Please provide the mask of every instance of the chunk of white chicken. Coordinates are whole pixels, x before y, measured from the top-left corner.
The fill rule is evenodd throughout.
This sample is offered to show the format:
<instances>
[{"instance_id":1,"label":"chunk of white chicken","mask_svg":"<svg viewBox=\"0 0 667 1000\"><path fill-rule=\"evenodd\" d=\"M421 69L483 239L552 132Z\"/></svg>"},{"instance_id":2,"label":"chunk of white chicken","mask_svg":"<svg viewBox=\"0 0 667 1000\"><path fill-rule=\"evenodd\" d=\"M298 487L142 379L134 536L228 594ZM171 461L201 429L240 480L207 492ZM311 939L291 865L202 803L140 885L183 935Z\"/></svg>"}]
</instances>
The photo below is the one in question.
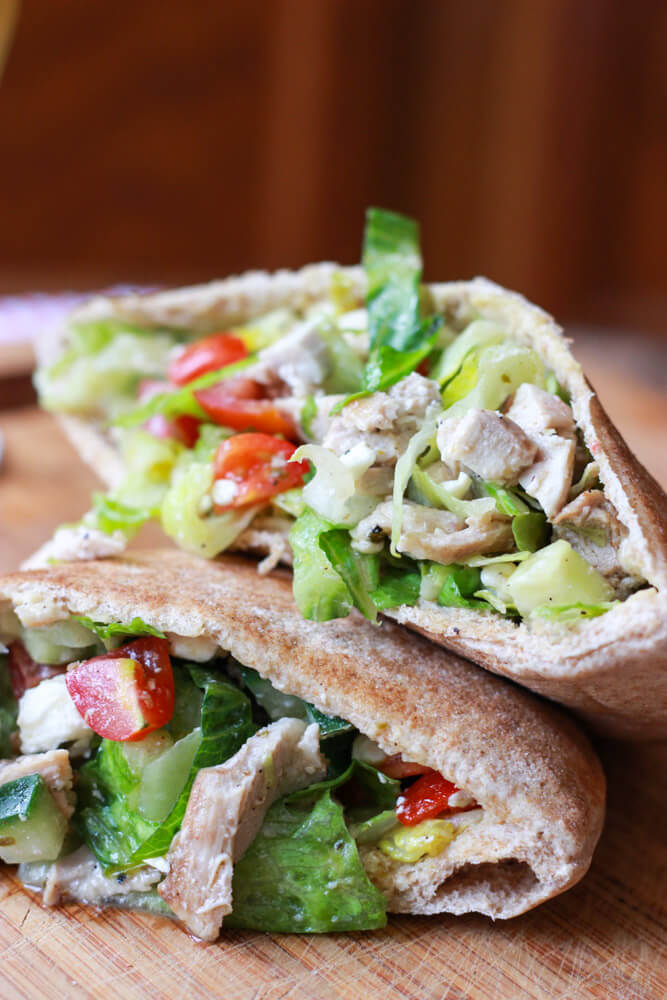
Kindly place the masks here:
<instances>
[{"instance_id":1,"label":"chunk of white chicken","mask_svg":"<svg viewBox=\"0 0 667 1000\"><path fill-rule=\"evenodd\" d=\"M437 445L444 462L456 473L463 466L485 480L506 485L516 485L522 471L532 464L537 453L537 445L514 421L492 410L471 409L461 418L445 419L439 425L437 435Z\"/></svg>"},{"instance_id":2,"label":"chunk of white chicken","mask_svg":"<svg viewBox=\"0 0 667 1000\"><path fill-rule=\"evenodd\" d=\"M510 519L498 514L495 510L480 516L471 516L464 521L449 511L435 509L404 500L401 530L397 550L416 559L431 560L443 564L460 562L474 555L489 554L513 550L514 545ZM351 531L353 545L363 550L364 543L376 543L382 540L382 536L391 534L393 514L393 505L391 501L385 501Z\"/></svg>"},{"instance_id":3,"label":"chunk of white chicken","mask_svg":"<svg viewBox=\"0 0 667 1000\"><path fill-rule=\"evenodd\" d=\"M319 751L319 728L296 719L282 719L261 730L248 740L238 752L224 764L199 771L191 792L183 823L168 852L169 874L158 888L160 895L193 934L204 940L214 940L218 935L224 916L232 911L232 885L233 865L243 854L258 832L268 809L278 798L318 781L326 775L326 763Z\"/></svg>"},{"instance_id":4,"label":"chunk of white chicken","mask_svg":"<svg viewBox=\"0 0 667 1000\"><path fill-rule=\"evenodd\" d=\"M130 873L123 873L116 876L105 876L98 862L87 846L83 846L71 854L54 862L49 868L43 888L43 901L45 905L56 905L63 900L74 900L91 905L99 905L131 892L147 892L163 877L161 872L155 868L147 866L136 869Z\"/></svg>"},{"instance_id":5,"label":"chunk of white chicken","mask_svg":"<svg viewBox=\"0 0 667 1000\"><path fill-rule=\"evenodd\" d=\"M566 501L572 481L575 460L576 442L572 439L562 437L552 431L533 435L538 447L537 459L519 478L519 483L530 497L534 497L540 504L548 519L552 520L562 509Z\"/></svg>"},{"instance_id":6,"label":"chunk of white chicken","mask_svg":"<svg viewBox=\"0 0 667 1000\"><path fill-rule=\"evenodd\" d=\"M554 538L565 540L597 570L613 586L618 597L625 598L641 584L641 580L623 567L620 557L621 546L627 535L627 530L618 519L615 509L601 490L587 490L566 505L554 519Z\"/></svg>"},{"instance_id":7,"label":"chunk of white chicken","mask_svg":"<svg viewBox=\"0 0 667 1000\"><path fill-rule=\"evenodd\" d=\"M412 373L385 392L376 392L367 397L351 402L332 421L322 443L340 456L362 441L375 452L377 465L394 464L406 448L409 441L424 420L427 410L440 404L439 384L416 373Z\"/></svg>"},{"instance_id":8,"label":"chunk of white chicken","mask_svg":"<svg viewBox=\"0 0 667 1000\"><path fill-rule=\"evenodd\" d=\"M10 760L0 760L0 786L21 778L35 774L40 775L47 785L59 809L68 818L74 813L73 775L69 755L66 749L56 749L45 753L24 755Z\"/></svg>"},{"instance_id":9,"label":"chunk of white chicken","mask_svg":"<svg viewBox=\"0 0 667 1000\"><path fill-rule=\"evenodd\" d=\"M244 374L258 382L277 388L281 382L287 386L293 395L303 397L321 388L323 383L331 372L332 364L329 348L319 332L319 319L303 321L273 344L260 351L258 355L257 364L248 369Z\"/></svg>"},{"instance_id":10,"label":"chunk of white chicken","mask_svg":"<svg viewBox=\"0 0 667 1000\"><path fill-rule=\"evenodd\" d=\"M121 555L127 545L127 537L120 531L115 531L109 534L97 529L80 524L73 526L64 526L57 529L54 536L22 563L22 569L47 568L55 562L63 562L84 561Z\"/></svg>"},{"instance_id":11,"label":"chunk of white chicken","mask_svg":"<svg viewBox=\"0 0 667 1000\"><path fill-rule=\"evenodd\" d=\"M512 403L505 415L529 433L534 432L556 431L562 437L574 437L575 427L571 408L560 398L530 383L522 383L516 390Z\"/></svg>"}]
</instances>

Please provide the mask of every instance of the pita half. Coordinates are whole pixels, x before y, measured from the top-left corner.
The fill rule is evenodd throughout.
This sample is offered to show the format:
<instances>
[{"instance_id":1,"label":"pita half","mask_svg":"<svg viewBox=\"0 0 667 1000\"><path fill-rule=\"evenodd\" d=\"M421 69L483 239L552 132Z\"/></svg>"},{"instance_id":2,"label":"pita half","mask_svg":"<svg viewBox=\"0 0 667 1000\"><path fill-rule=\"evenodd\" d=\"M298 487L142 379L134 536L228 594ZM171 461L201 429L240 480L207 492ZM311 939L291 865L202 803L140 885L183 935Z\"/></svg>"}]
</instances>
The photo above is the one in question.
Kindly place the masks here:
<instances>
[{"instance_id":1,"label":"pita half","mask_svg":"<svg viewBox=\"0 0 667 1000\"><path fill-rule=\"evenodd\" d=\"M374 626L355 612L345 619L322 623L306 622L296 609L287 573L258 577L254 563L235 556L207 562L174 550L155 550L102 561L89 561L0 577L0 598L28 629L53 624L76 614L99 623L126 623L138 618L167 636L174 654L203 661L229 654L240 664L254 669L280 692L301 698L321 713L347 720L385 754L433 768L475 801L474 822L464 826L444 849L409 862L392 857L373 843L359 843L359 854L367 876L391 912L423 914L478 912L503 919L524 912L575 884L586 872L603 823L605 783L601 767L586 739L558 709L386 620ZM193 797L202 797L203 774L217 780L222 768L199 772L181 833L166 857L173 863L165 896L196 935L213 938L220 926L188 920L188 894L202 876L188 851ZM239 784L248 776L251 739L222 769ZM183 853L189 862L190 887L175 886ZM220 898L209 900L205 892L198 909L206 914L221 905ZM207 827L201 823L197 831L200 855L206 852ZM261 802L246 801L244 808L263 816ZM244 848L251 850L252 837L245 835ZM272 773L279 771L277 750ZM211 796L203 804L213 810Z\"/></svg>"},{"instance_id":2,"label":"pita half","mask_svg":"<svg viewBox=\"0 0 667 1000\"><path fill-rule=\"evenodd\" d=\"M561 434L552 426L525 433L511 396L503 403L504 413L487 414L495 434L500 419L530 448L534 463L520 481L539 496L545 510L550 509L548 529L559 542L559 552L573 550L595 566L598 600L546 596L542 599L556 603L558 614L516 613L505 595L482 576L483 600L448 602L422 588L411 601L380 609L406 626L494 671L575 710L599 731L620 737L644 739L667 737L667 496L630 452L571 353L566 339L552 318L520 296L481 278L427 286L423 293L425 307L444 316L445 328L459 335L477 323L502 330L505 344L534 352L570 406L550 395L572 426ZM143 328L185 331L194 337L229 327L251 327L257 318L285 308L303 317L330 300L332 284L344 285L350 317L364 310L365 280L363 269L317 264L296 272L257 273L176 291L95 300L78 314L80 320L110 319ZM427 420L411 396L398 400L401 384L346 406L335 420L311 431L311 439L340 456L355 443L404 451L410 435L400 429L401 405L407 426L419 430ZM413 502L404 504L404 530L396 551L421 563L430 560L440 564L465 562L470 554L450 547L451 536L437 551L441 520L447 532L471 526L471 520L442 509L428 515L438 519L437 531L426 521L419 527L424 508ZM68 434L111 489L117 489L127 473L116 437L103 427L98 414L61 413L60 417ZM292 520L270 505L240 530L230 547L269 556L262 569L292 561L287 537ZM66 534L46 546L29 565L39 565L47 557L65 560L118 553L125 544L121 535L94 543ZM481 429L460 419L445 445L460 452L451 465L474 486L480 478L469 465L480 467L464 435ZM555 498L539 463L553 443L562 447L570 488ZM495 514L497 535L488 537L487 555L514 548L507 515ZM303 413L303 391L283 368L283 406L297 418ZM386 538L394 521L385 501L360 522ZM41 346L42 358L58 356L63 349L52 342ZM374 470L384 474L392 462L378 457ZM400 413L392 425L386 401ZM413 374L403 381L414 387L420 376ZM482 458L482 467L494 447L493 440ZM410 542L408 515L416 522ZM305 340L301 356L311 361ZM517 423L507 419L508 406ZM329 395L319 408L324 414Z\"/></svg>"}]
</instances>

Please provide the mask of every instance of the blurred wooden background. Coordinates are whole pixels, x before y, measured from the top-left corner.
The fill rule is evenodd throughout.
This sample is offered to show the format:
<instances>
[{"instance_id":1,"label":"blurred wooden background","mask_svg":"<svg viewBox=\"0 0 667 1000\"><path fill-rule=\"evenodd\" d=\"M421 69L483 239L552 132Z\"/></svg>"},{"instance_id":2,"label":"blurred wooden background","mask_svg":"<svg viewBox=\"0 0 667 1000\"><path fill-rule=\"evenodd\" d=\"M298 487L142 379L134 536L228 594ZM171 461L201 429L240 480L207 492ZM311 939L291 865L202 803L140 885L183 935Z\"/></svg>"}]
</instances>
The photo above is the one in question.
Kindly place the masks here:
<instances>
[{"instance_id":1,"label":"blurred wooden background","mask_svg":"<svg viewBox=\"0 0 667 1000\"><path fill-rule=\"evenodd\" d=\"M667 215L667 5L665 0L201 0L122 0L97 4L84 0L23 0L0 90L0 292L104 285L118 281L173 283L207 278L252 267L295 266L314 259L358 260L364 208L373 202L413 213L421 219L428 277L443 279L483 273L526 293L565 320L666 332L665 246Z\"/></svg>"}]
</instances>

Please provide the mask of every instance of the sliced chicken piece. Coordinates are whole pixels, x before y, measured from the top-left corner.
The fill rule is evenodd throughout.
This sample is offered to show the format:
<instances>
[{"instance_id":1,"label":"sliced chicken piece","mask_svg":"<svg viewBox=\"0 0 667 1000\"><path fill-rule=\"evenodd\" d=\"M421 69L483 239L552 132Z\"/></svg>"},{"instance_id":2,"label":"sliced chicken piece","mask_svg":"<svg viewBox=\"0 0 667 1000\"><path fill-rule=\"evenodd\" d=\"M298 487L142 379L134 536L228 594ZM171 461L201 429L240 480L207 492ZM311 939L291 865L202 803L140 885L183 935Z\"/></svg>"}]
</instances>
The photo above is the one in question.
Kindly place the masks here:
<instances>
[{"instance_id":1,"label":"sliced chicken piece","mask_svg":"<svg viewBox=\"0 0 667 1000\"><path fill-rule=\"evenodd\" d=\"M479 517L472 516L463 521L452 513L405 501L403 505L403 514L400 538L397 546L397 550L416 559L424 559L446 564L458 562L477 554L490 554L513 550L514 544L510 520L494 511ZM363 550L364 543L374 544L382 540L382 535L391 535L393 508L392 501L386 501L378 506L369 516L361 521L351 532L354 544Z\"/></svg>"},{"instance_id":2,"label":"sliced chicken piece","mask_svg":"<svg viewBox=\"0 0 667 1000\"><path fill-rule=\"evenodd\" d=\"M620 559L620 549L628 531L619 521L614 507L601 490L590 490L582 493L563 508L554 520L554 537L564 539L603 575L615 589L617 596L624 599L643 582L623 568Z\"/></svg>"},{"instance_id":3,"label":"sliced chicken piece","mask_svg":"<svg viewBox=\"0 0 667 1000\"><path fill-rule=\"evenodd\" d=\"M332 421L322 443L340 456L360 442L367 444L376 454L376 465L394 464L407 447L409 441L423 421L429 407L440 404L439 384L413 372L386 392L376 392L368 397L351 402Z\"/></svg>"},{"instance_id":4,"label":"sliced chicken piece","mask_svg":"<svg viewBox=\"0 0 667 1000\"><path fill-rule=\"evenodd\" d=\"M537 444L513 421L492 410L472 409L461 418L445 420L438 427L437 444L444 462L456 472L463 466L487 481L509 485L515 485L522 471L533 463L537 452Z\"/></svg>"},{"instance_id":5,"label":"sliced chicken piece","mask_svg":"<svg viewBox=\"0 0 667 1000\"><path fill-rule=\"evenodd\" d=\"M268 347L259 352L257 364L246 370L243 375L270 386L280 383L287 385L293 395L304 397L320 388L331 371L331 357L329 348L319 332L319 321L310 320L299 324L289 333Z\"/></svg>"},{"instance_id":6,"label":"sliced chicken piece","mask_svg":"<svg viewBox=\"0 0 667 1000\"><path fill-rule=\"evenodd\" d=\"M45 905L56 905L62 900L74 900L94 905L99 905L118 896L133 892L147 892L164 876L155 868L147 866L137 869L131 873L124 873L114 876L105 876L98 862L88 847L83 846L71 854L53 863L48 872L43 890L43 901Z\"/></svg>"},{"instance_id":7,"label":"sliced chicken piece","mask_svg":"<svg viewBox=\"0 0 667 1000\"><path fill-rule=\"evenodd\" d=\"M65 526L58 528L53 537L22 563L22 569L48 568L52 563L90 560L120 555L127 546L127 538L120 530L109 534L97 529L80 524L73 526Z\"/></svg>"},{"instance_id":8,"label":"sliced chicken piece","mask_svg":"<svg viewBox=\"0 0 667 1000\"><path fill-rule=\"evenodd\" d=\"M34 774L39 774L48 786L59 809L68 818L74 813L75 796L73 790L73 775L68 751L64 749L56 749L43 753L20 756L11 760L0 760L0 785Z\"/></svg>"},{"instance_id":9,"label":"sliced chicken piece","mask_svg":"<svg viewBox=\"0 0 667 1000\"><path fill-rule=\"evenodd\" d=\"M519 483L530 497L534 497L541 505L548 519L552 520L561 510L565 504L572 481L576 447L576 442L572 439L564 438L552 431L533 435L538 447L537 460L519 478Z\"/></svg>"},{"instance_id":10,"label":"sliced chicken piece","mask_svg":"<svg viewBox=\"0 0 667 1000\"><path fill-rule=\"evenodd\" d=\"M157 891L192 933L203 940L214 940L218 935L224 916L231 912L233 864L241 857L258 832L268 809L278 798L318 781L326 775L326 762L319 752L319 730L316 724L307 727L303 721L283 718L255 734L231 759L221 765L200 770L191 791L183 823L168 852L170 872Z\"/></svg>"},{"instance_id":11,"label":"sliced chicken piece","mask_svg":"<svg viewBox=\"0 0 667 1000\"><path fill-rule=\"evenodd\" d=\"M505 415L529 433L539 433L552 430L564 437L574 437L575 425L571 408L560 398L530 383L522 383L515 392L511 406Z\"/></svg>"}]
</instances>

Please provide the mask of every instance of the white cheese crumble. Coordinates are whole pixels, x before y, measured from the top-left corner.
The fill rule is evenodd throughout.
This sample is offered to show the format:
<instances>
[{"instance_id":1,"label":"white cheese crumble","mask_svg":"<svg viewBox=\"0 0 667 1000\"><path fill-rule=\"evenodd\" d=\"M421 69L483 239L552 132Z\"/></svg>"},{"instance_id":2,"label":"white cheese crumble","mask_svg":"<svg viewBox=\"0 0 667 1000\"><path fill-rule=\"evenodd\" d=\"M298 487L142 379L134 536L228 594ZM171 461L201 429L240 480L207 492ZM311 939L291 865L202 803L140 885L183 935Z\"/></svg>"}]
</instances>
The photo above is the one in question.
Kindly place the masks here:
<instances>
[{"instance_id":1,"label":"white cheese crumble","mask_svg":"<svg viewBox=\"0 0 667 1000\"><path fill-rule=\"evenodd\" d=\"M93 734L76 708L66 687L65 675L61 674L43 681L35 687L27 690L19 700L18 725L22 753L36 753L58 748L62 743L76 742L79 751L87 746Z\"/></svg>"}]
</instances>

